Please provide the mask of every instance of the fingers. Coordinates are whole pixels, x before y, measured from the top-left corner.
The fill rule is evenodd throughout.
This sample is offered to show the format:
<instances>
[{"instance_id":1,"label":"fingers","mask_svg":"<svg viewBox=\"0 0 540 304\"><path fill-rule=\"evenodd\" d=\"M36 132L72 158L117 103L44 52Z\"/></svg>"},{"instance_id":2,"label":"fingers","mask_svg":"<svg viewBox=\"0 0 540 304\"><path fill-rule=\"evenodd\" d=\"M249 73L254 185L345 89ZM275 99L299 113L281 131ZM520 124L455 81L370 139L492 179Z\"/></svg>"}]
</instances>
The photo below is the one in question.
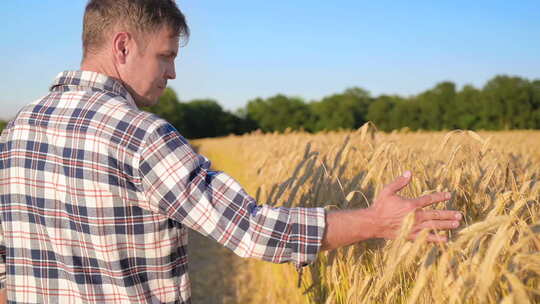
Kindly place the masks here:
<instances>
[{"instance_id":1,"label":"fingers","mask_svg":"<svg viewBox=\"0 0 540 304\"><path fill-rule=\"evenodd\" d=\"M462 217L461 213L457 211L443 210L417 210L416 213L416 218L417 222L422 222L432 220L458 220L458 221L462 219Z\"/></svg>"},{"instance_id":2,"label":"fingers","mask_svg":"<svg viewBox=\"0 0 540 304\"><path fill-rule=\"evenodd\" d=\"M429 229L436 230L445 230L454 229L458 227L459 227L459 221L455 220L428 220L430 221L425 221L415 226L415 230Z\"/></svg>"},{"instance_id":3,"label":"fingers","mask_svg":"<svg viewBox=\"0 0 540 304\"><path fill-rule=\"evenodd\" d=\"M416 223L412 231L411 238L416 239L423 230L450 230L459 227L462 216L461 212L446 210L428 210L426 211L416 210ZM426 236L426 240L430 242L447 242L448 240L446 236L442 236L434 233L430 233Z\"/></svg>"},{"instance_id":4,"label":"fingers","mask_svg":"<svg viewBox=\"0 0 540 304\"><path fill-rule=\"evenodd\" d=\"M441 192L439 193L435 193L419 197L420 198L413 199L414 203L416 204L418 208L422 208L431 205L435 203L446 201L450 199L452 195L448 192Z\"/></svg>"},{"instance_id":5,"label":"fingers","mask_svg":"<svg viewBox=\"0 0 540 304\"><path fill-rule=\"evenodd\" d=\"M397 178L391 183L385 186L385 187L382 192L386 192L387 196L395 193L399 191L408 185L411 179L411 172L409 171L405 171L403 175Z\"/></svg>"},{"instance_id":6,"label":"fingers","mask_svg":"<svg viewBox=\"0 0 540 304\"><path fill-rule=\"evenodd\" d=\"M417 210L415 215L416 219L416 223L412 230L411 237L415 240L423 230L449 230L458 228L463 217L461 213L457 211L445 210ZM430 242L447 242L448 240L447 236L441 235L434 233L428 233L425 239ZM430 195L420 198L421 199L437 200L437 196Z\"/></svg>"}]
</instances>

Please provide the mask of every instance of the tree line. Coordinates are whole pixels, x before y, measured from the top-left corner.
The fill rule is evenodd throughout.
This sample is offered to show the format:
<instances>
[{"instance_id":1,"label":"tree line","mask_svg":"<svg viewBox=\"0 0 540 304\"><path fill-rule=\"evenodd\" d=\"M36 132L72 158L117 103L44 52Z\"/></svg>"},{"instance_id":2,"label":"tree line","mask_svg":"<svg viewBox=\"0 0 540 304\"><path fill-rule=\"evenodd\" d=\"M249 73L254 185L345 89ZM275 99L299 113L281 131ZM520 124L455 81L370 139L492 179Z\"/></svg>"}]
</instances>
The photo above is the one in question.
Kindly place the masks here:
<instances>
[{"instance_id":1,"label":"tree line","mask_svg":"<svg viewBox=\"0 0 540 304\"><path fill-rule=\"evenodd\" d=\"M307 102L301 98L280 94L267 98L256 98L249 101L246 106L234 112L224 110L217 101L210 99L199 99L186 102L180 101L173 89L167 88L156 106L142 109L154 113L170 122L187 138L217 137L232 134L241 134L259 129L265 132L282 132L287 129L315 132L357 128L369 121L373 122L379 130L388 131L407 127L412 130L439 130L462 129L479 130L540 129L540 79L530 80L516 76L498 75L491 79L480 89L468 84L458 90L453 82L447 81L438 83L433 87L417 95L406 97L395 95L381 95L373 98L368 91L357 87L349 88L340 93L328 96L316 101ZM5 122L0 122L0 128L5 127Z\"/></svg>"},{"instance_id":2,"label":"tree line","mask_svg":"<svg viewBox=\"0 0 540 304\"><path fill-rule=\"evenodd\" d=\"M170 121L187 138L196 138L240 134L258 129L267 132L282 132L287 129L315 132L345 129L356 129L368 121L373 122L379 130L390 131L407 127L412 130L445 130L458 129L481 130L540 129L540 79L530 80L516 76L498 75L487 81L485 85L479 89L467 84L459 90L454 83L449 81L440 82L433 87L417 95L406 97L395 95L381 95L373 98L368 91L357 87L349 88L340 93L328 96L316 101L307 102L301 98L280 94L267 98L256 98L249 101L246 106L233 113L225 110L214 100L196 100L189 102L179 102L173 90L168 89L161 99L159 104L147 110L155 113Z\"/></svg>"}]
</instances>

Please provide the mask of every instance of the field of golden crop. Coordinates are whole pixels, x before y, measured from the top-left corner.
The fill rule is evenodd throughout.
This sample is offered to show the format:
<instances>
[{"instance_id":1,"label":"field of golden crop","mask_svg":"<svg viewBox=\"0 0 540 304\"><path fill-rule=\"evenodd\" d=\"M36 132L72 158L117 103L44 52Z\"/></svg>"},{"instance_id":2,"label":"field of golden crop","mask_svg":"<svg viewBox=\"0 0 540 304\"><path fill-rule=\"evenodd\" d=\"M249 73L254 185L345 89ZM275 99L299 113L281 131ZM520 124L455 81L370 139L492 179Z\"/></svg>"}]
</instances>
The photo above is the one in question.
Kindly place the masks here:
<instances>
[{"instance_id":1,"label":"field of golden crop","mask_svg":"<svg viewBox=\"0 0 540 304\"><path fill-rule=\"evenodd\" d=\"M278 265L252 260L237 265L227 282L235 287L234 296L225 301L231 303L540 303L540 131L478 132L463 131L441 132L376 132L372 126L366 125L357 131L313 134L291 132L284 134L258 134L199 140L194 143L202 154L210 158L216 168L227 172L241 182L249 192L262 203L284 206L325 206L329 209L362 208L368 206L383 186L406 170L413 171L413 181L400 194L404 196L415 197L435 191L452 191L453 199L445 205L439 204L434 208L448 208L462 211L465 216L463 226L451 233L449 242L445 244L430 244L421 239L412 242L399 239L391 241L375 240L320 254L317 261L305 269L298 288L298 274L292 265ZM402 229L407 230L408 220Z\"/></svg>"}]
</instances>

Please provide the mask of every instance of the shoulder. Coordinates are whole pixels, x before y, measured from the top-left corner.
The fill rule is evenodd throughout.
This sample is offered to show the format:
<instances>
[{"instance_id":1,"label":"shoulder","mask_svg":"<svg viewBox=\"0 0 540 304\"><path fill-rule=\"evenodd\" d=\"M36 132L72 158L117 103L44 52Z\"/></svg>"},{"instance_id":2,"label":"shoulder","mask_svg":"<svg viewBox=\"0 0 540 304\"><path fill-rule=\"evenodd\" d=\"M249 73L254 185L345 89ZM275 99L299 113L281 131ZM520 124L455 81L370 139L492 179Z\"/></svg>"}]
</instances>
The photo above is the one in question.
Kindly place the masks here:
<instances>
[{"instance_id":1,"label":"shoulder","mask_svg":"<svg viewBox=\"0 0 540 304\"><path fill-rule=\"evenodd\" d=\"M165 120L154 114L112 99L108 101L106 107L110 107L113 111L107 110L107 114L108 125L113 126L115 137L120 141L124 141L123 144L136 150L144 149L159 142L165 142L173 138L183 142L185 144L187 142L180 134L172 124Z\"/></svg>"}]
</instances>

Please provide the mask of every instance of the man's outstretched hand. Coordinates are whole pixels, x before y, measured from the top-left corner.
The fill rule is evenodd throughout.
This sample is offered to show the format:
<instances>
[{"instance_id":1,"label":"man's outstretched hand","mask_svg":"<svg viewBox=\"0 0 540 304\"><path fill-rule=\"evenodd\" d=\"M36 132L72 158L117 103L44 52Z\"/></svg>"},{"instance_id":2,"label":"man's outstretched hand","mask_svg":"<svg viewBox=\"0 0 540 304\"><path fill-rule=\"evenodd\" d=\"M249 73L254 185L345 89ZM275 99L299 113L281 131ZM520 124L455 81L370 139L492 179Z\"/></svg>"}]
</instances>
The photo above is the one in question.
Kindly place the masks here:
<instances>
[{"instance_id":1,"label":"man's outstretched hand","mask_svg":"<svg viewBox=\"0 0 540 304\"><path fill-rule=\"evenodd\" d=\"M427 206L451 199L450 193L435 193L415 198L407 198L401 197L397 193L409 184L412 178L411 173L407 171L391 183L386 185L370 207L365 209L352 210L331 212L327 214L326 223L326 229L322 244L322 250L333 249L371 238L379 238L392 239L397 237L403 221L408 214L414 213L415 219L408 239L415 239L423 228L436 231L454 229L459 226L462 216L460 212L447 210L421 210ZM443 242L447 240L446 236L440 236L432 232L427 237L427 241Z\"/></svg>"},{"instance_id":2,"label":"man's outstretched hand","mask_svg":"<svg viewBox=\"0 0 540 304\"><path fill-rule=\"evenodd\" d=\"M446 201L451 198L451 194L447 192L443 192L435 193L411 199L401 197L397 193L411 182L411 171L406 171L403 176L399 177L391 183L385 186L370 208L373 210L375 218L379 221L380 230L375 232L376 236L387 239L392 239L396 237L404 219L411 212L415 212L415 221L408 239L414 239L422 229L443 230L455 229L459 226L462 216L460 212L447 210L421 210L423 208L436 203ZM447 240L445 236L440 236L434 233L430 233L427 238L428 241L443 242Z\"/></svg>"}]
</instances>

